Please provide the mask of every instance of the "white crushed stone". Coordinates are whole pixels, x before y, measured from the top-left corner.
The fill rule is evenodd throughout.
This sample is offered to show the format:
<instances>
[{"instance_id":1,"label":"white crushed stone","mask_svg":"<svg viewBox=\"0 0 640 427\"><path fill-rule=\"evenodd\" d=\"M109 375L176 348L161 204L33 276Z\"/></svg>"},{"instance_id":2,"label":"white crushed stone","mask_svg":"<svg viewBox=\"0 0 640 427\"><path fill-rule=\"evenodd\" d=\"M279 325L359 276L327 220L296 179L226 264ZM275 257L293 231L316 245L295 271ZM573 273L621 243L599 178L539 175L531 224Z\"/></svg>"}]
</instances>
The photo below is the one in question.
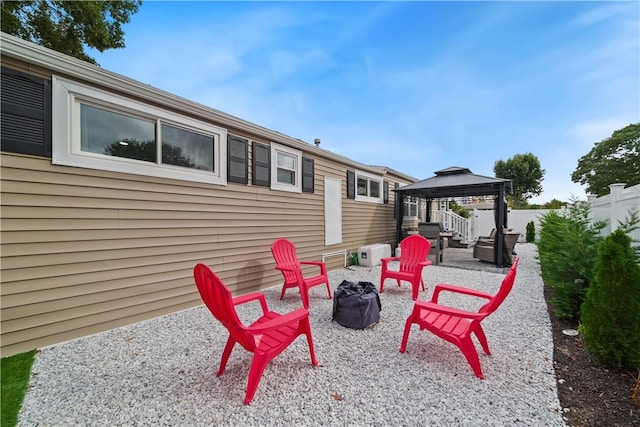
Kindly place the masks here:
<instances>
[{"instance_id":1,"label":"white crushed stone","mask_svg":"<svg viewBox=\"0 0 640 427\"><path fill-rule=\"evenodd\" d=\"M239 346L235 347L223 376L215 378L227 333L203 306L44 349L36 356L29 388L19 416L19 426L43 425L48 426L178 425L183 426L287 426L291 425L382 426L398 425L479 426L566 426L558 398L553 362L553 341L534 244L519 244L516 248L521 259L514 289L497 312L482 322L493 356L486 356L477 343L485 378L478 380L457 347L413 326L405 355L398 351L405 321L412 308L410 284L398 288L392 280L385 282L380 323L366 330L350 330L331 321L332 304L321 285L310 290L312 334L320 366L311 367L306 340L302 336L268 365L250 406L243 403L251 355ZM420 299L430 299L434 283L453 283L495 293L504 275L432 265L423 271L427 292L420 292ZM379 282L380 268L352 267L329 272L332 292L342 280ZM301 306L299 295L292 289L279 301L280 286L264 290L270 308L283 314ZM240 306L241 318L247 320L258 317L259 304ZM441 300L471 309L477 306L459 297Z\"/></svg>"}]
</instances>

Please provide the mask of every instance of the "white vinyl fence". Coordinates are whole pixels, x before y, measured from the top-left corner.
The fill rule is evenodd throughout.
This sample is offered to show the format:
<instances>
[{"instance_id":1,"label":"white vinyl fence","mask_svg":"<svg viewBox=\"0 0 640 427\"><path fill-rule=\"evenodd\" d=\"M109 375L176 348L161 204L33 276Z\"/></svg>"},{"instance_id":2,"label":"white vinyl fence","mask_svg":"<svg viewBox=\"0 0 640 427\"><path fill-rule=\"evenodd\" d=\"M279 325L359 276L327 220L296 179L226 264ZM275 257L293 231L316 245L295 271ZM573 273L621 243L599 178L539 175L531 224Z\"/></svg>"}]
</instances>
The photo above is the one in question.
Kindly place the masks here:
<instances>
[{"instance_id":1,"label":"white vinyl fence","mask_svg":"<svg viewBox=\"0 0 640 427\"><path fill-rule=\"evenodd\" d=\"M517 242L526 242L526 227L529 222L533 221L536 229L536 241L538 237L540 217L550 211L546 209L528 210L524 210L508 209L507 218L507 223L508 227L521 234ZM472 241L482 236L488 236L495 227L494 210L484 210L474 209L471 219L471 239Z\"/></svg>"},{"instance_id":2,"label":"white vinyl fence","mask_svg":"<svg viewBox=\"0 0 640 427\"><path fill-rule=\"evenodd\" d=\"M602 235L606 236L616 229L635 208L640 215L640 184L624 189L625 184L613 184L609 186L611 190L610 194L600 197L588 196L588 201L591 205L590 221L594 222L604 220L608 224L602 231ZM518 242L525 242L526 226L532 220L536 229L536 241L539 236L539 225L540 217L550 211L548 209L526 210L509 209L507 216L508 226L521 234ZM470 242L481 236L488 236L495 225L493 210L482 210L474 209L470 226ZM640 230L636 230L629 235L633 240L640 241Z\"/></svg>"},{"instance_id":3,"label":"white vinyl fence","mask_svg":"<svg viewBox=\"0 0 640 427\"><path fill-rule=\"evenodd\" d=\"M610 194L600 197L592 196L588 196L588 200L591 204L591 216L590 218L593 222L606 220L607 226L602 230L602 234L606 236L619 227L617 226L626 219L634 209L640 215L640 184L626 188L624 183L618 183L609 185L610 190ZM633 240L640 241L640 230L636 230L629 235Z\"/></svg>"}]
</instances>

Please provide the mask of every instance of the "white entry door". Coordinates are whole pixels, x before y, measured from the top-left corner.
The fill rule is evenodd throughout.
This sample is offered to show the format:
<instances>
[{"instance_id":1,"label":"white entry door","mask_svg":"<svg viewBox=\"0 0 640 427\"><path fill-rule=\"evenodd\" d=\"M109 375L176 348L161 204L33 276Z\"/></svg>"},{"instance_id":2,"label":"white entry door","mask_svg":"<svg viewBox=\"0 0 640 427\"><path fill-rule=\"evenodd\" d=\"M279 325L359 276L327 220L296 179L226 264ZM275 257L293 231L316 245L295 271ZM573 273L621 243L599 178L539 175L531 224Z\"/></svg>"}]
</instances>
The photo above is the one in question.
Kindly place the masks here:
<instances>
[{"instance_id":1,"label":"white entry door","mask_svg":"<svg viewBox=\"0 0 640 427\"><path fill-rule=\"evenodd\" d=\"M341 185L342 183L340 179L325 177L324 183L325 191L325 199L324 203L325 217L325 246L342 243L342 219L341 196Z\"/></svg>"}]
</instances>

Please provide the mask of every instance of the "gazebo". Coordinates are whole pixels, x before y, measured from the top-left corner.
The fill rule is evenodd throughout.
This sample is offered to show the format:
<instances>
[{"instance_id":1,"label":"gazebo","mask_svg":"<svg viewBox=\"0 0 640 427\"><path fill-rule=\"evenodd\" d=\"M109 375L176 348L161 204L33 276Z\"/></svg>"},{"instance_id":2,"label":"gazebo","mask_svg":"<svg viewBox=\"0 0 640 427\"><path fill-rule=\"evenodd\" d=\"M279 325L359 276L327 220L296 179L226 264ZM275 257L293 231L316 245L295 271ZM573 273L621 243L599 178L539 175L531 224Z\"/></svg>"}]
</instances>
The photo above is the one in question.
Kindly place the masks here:
<instances>
[{"instance_id":1,"label":"gazebo","mask_svg":"<svg viewBox=\"0 0 640 427\"><path fill-rule=\"evenodd\" d=\"M470 169L452 166L435 172L435 176L418 182L394 189L396 196L396 236L398 243L402 238L402 227L404 203L404 198L408 196L415 196L426 199L427 203L426 221L430 221L432 200L451 197L478 196L495 196L495 203L494 207L496 230L496 243L494 247L494 262L499 267L503 266L504 259L502 255L504 250L504 229L507 225L506 204L506 195L512 192L511 180L473 174Z\"/></svg>"}]
</instances>

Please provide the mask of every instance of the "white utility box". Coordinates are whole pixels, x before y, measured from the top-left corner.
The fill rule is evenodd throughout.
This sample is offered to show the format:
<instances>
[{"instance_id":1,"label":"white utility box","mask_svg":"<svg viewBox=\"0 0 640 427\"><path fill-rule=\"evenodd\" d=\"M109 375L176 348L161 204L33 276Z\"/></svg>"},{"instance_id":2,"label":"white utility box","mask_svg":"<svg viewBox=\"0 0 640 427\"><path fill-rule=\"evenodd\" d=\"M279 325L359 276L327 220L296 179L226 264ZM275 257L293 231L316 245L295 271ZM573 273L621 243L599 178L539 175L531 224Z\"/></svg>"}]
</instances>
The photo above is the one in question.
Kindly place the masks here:
<instances>
[{"instance_id":1,"label":"white utility box","mask_svg":"<svg viewBox=\"0 0 640 427\"><path fill-rule=\"evenodd\" d=\"M371 267L376 266L381 264L381 258L390 257L391 255L391 246L388 244L372 244L374 245L363 246L358 249L358 261L359 265Z\"/></svg>"}]
</instances>

